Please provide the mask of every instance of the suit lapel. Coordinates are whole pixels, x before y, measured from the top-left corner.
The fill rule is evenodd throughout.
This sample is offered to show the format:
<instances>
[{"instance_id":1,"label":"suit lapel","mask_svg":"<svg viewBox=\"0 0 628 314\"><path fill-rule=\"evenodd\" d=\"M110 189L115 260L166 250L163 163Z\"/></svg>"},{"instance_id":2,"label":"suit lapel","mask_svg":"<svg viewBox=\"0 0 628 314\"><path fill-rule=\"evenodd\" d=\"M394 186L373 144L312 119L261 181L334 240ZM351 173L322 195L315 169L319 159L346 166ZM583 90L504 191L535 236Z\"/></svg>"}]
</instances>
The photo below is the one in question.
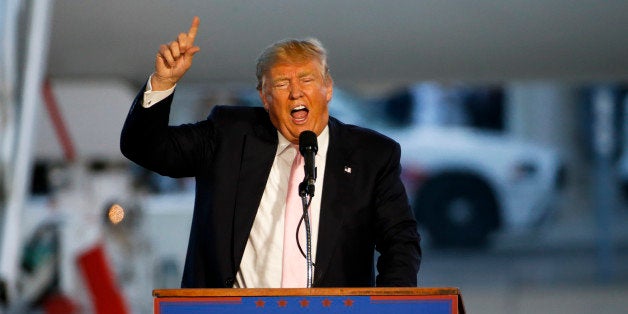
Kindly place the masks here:
<instances>
[{"instance_id":1,"label":"suit lapel","mask_svg":"<svg viewBox=\"0 0 628 314\"><path fill-rule=\"evenodd\" d=\"M326 160L326 165L321 205L317 246L314 285L318 285L323 277L331 261L336 243L342 227L344 207L351 203L349 192L351 184L351 175L345 171L345 166L351 166L349 163L350 149L344 139L340 123L332 118L330 118L329 126L330 134L329 143Z\"/></svg>"},{"instance_id":2,"label":"suit lapel","mask_svg":"<svg viewBox=\"0 0 628 314\"><path fill-rule=\"evenodd\" d=\"M234 237L233 258L235 269L239 266L246 244L275 156L278 141L275 128L269 123L270 127L261 125L254 127L255 132L245 135L243 142L235 209L234 214ZM349 158L351 150L342 133L343 129L337 120L330 118L329 126L330 134L321 204L314 284L318 286L331 262L337 241L333 241L340 235L343 219L344 208L350 204L352 196L347 193L352 185L350 173L345 172L345 166L351 166Z\"/></svg>"},{"instance_id":3,"label":"suit lapel","mask_svg":"<svg viewBox=\"0 0 628 314\"><path fill-rule=\"evenodd\" d=\"M240 167L234 214L234 237L233 260L237 269L242 257L246 243L256 215L275 156L277 145L277 136L276 131L269 122L266 126L258 124L254 126L254 133L244 135Z\"/></svg>"}]
</instances>

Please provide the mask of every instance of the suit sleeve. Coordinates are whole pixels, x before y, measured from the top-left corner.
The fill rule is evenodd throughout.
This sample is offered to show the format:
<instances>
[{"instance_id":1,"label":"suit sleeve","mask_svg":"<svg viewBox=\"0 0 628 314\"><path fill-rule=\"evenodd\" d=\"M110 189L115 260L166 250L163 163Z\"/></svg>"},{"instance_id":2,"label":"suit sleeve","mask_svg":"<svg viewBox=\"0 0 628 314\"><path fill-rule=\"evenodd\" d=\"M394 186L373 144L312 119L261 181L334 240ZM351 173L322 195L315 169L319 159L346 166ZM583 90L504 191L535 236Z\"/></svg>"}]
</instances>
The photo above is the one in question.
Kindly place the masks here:
<instances>
[{"instance_id":1,"label":"suit sleeve","mask_svg":"<svg viewBox=\"0 0 628 314\"><path fill-rule=\"evenodd\" d=\"M136 97L125 122L121 135L120 148L123 155L138 164L162 175L173 177L186 177L193 176L211 160L211 156L216 144L215 129L210 119L193 124L186 124L178 126L169 126L168 122L173 94L149 108L142 107L142 92Z\"/></svg>"},{"instance_id":2,"label":"suit sleeve","mask_svg":"<svg viewBox=\"0 0 628 314\"><path fill-rule=\"evenodd\" d=\"M421 258L420 240L417 230L417 225L409 205L405 189L400 179L401 168L400 163L400 146L396 142L385 165L382 169L375 186L376 226L376 248L380 254L377 264L378 274L376 281L376 286L417 286L417 279Z\"/></svg>"}]
</instances>

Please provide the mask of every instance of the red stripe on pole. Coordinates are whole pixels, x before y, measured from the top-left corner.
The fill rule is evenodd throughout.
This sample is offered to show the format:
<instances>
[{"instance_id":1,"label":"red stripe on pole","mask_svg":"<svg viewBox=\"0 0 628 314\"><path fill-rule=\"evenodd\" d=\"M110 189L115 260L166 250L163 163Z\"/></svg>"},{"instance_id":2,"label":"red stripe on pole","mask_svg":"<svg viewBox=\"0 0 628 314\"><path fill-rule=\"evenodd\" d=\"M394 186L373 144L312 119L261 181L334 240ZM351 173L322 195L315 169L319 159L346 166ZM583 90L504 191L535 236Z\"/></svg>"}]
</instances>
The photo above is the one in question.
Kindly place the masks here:
<instances>
[{"instance_id":1,"label":"red stripe on pole","mask_svg":"<svg viewBox=\"0 0 628 314\"><path fill-rule=\"evenodd\" d=\"M44 81L43 92L44 102L50 118L58 140L61 145L65 159L69 161L74 161L76 157L76 152L72 140L64 122L63 118L56 99L53 93L49 78Z\"/></svg>"},{"instance_id":2,"label":"red stripe on pole","mask_svg":"<svg viewBox=\"0 0 628 314\"><path fill-rule=\"evenodd\" d=\"M113 272L107 260L102 244L100 244L79 255L77 262L89 291L91 296L92 302L94 306L94 310L96 314L122 314L129 313L123 296L117 283Z\"/></svg>"}]
</instances>

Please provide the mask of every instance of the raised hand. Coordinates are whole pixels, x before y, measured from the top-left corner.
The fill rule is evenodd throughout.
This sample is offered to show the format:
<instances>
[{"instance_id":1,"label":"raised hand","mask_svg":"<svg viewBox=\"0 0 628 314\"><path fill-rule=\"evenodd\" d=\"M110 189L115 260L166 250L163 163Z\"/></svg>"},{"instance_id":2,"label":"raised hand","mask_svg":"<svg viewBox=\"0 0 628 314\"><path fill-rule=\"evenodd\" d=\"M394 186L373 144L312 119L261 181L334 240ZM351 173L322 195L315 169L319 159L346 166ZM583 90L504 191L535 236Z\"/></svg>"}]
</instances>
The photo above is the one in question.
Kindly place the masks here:
<instances>
[{"instance_id":1,"label":"raised hand","mask_svg":"<svg viewBox=\"0 0 628 314\"><path fill-rule=\"evenodd\" d=\"M199 17L195 16L188 32L179 34L177 39L167 44L161 45L155 59L155 71L152 76L151 81L152 88L157 91L169 89L175 85L187 71L191 66L193 57L201 49L193 44L197 33L200 22Z\"/></svg>"}]
</instances>

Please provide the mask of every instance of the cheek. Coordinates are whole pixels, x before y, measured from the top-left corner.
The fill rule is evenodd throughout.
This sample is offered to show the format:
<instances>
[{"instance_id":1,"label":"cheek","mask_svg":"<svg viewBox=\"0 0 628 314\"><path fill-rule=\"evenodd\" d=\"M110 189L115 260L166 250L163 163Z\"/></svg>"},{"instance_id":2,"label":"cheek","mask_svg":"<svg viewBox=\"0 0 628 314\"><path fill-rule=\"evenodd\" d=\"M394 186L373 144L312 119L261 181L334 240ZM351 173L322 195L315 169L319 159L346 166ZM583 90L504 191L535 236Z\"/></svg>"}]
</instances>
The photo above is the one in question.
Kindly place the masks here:
<instances>
[{"instance_id":1,"label":"cheek","mask_svg":"<svg viewBox=\"0 0 628 314\"><path fill-rule=\"evenodd\" d=\"M279 107L276 103L269 105L268 110L268 111L272 121L273 120L277 122L279 122L286 119L285 115L283 114L283 110L280 109L280 105Z\"/></svg>"}]
</instances>

